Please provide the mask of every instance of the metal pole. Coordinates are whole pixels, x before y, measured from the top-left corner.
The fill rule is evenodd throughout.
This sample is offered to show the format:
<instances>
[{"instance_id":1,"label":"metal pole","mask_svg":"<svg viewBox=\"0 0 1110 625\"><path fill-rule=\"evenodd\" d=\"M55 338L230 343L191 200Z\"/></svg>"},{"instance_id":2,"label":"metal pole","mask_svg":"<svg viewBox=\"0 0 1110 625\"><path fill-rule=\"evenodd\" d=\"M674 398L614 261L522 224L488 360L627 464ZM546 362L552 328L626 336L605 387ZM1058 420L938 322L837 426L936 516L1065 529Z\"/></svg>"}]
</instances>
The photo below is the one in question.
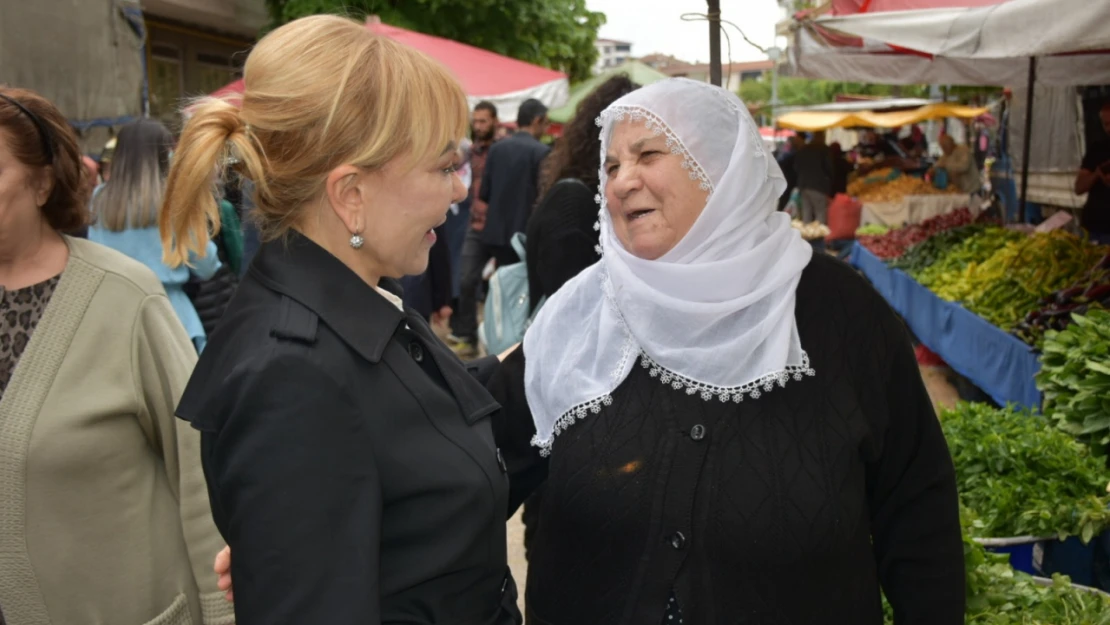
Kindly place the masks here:
<instances>
[{"instance_id":1,"label":"metal pole","mask_svg":"<svg viewBox=\"0 0 1110 625\"><path fill-rule=\"evenodd\" d=\"M1030 164L1031 138L1034 102L1034 88L1036 80L1036 57L1030 57L1027 85L1028 90L1026 103L1023 144L1022 177L1018 219L1018 223L1025 223L1028 182Z\"/></svg>"},{"instance_id":2,"label":"metal pole","mask_svg":"<svg viewBox=\"0 0 1110 625\"><path fill-rule=\"evenodd\" d=\"M720 7L719 0L707 0L708 6L709 37L710 49L710 83L717 86L722 86L722 73L720 51Z\"/></svg>"},{"instance_id":3,"label":"metal pole","mask_svg":"<svg viewBox=\"0 0 1110 625\"><path fill-rule=\"evenodd\" d=\"M778 104L778 87L777 64L771 68L772 77L771 112L772 122L772 126L777 127L776 109Z\"/></svg>"}]
</instances>

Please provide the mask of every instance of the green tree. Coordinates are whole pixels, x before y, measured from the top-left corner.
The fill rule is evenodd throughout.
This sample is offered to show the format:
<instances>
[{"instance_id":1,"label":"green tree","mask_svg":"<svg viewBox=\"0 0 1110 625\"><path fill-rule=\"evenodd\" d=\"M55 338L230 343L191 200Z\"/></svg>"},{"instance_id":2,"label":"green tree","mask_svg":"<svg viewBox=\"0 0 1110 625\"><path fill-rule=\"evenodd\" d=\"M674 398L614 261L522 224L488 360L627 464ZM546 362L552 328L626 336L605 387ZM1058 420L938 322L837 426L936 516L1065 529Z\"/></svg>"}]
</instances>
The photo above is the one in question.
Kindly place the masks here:
<instances>
[{"instance_id":1,"label":"green tree","mask_svg":"<svg viewBox=\"0 0 1110 625\"><path fill-rule=\"evenodd\" d=\"M372 14L379 16L384 23L462 42L514 58L565 72L575 82L589 78L597 57L595 42L598 28L605 23L605 14L588 10L585 0L265 0L274 26L308 15L324 13L346 14L360 19Z\"/></svg>"},{"instance_id":2,"label":"green tree","mask_svg":"<svg viewBox=\"0 0 1110 625\"><path fill-rule=\"evenodd\" d=\"M780 106L803 106L828 103L834 101L837 95L862 95L882 97L907 97L922 98L928 96L928 86L904 85L897 86L864 84L781 76L778 81L778 98ZM739 90L740 97L751 107L762 107L771 103L772 87L770 77L765 75L762 79L744 81Z\"/></svg>"}]
</instances>

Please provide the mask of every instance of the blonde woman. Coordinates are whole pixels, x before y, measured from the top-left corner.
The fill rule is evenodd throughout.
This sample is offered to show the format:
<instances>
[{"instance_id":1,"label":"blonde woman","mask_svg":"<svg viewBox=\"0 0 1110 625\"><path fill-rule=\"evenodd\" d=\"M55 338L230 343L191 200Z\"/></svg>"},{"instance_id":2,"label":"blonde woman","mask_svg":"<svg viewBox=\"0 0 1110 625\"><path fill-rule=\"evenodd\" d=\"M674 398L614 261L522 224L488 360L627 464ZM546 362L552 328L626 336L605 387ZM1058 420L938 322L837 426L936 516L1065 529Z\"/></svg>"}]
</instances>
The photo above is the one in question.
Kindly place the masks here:
<instances>
[{"instance_id":1,"label":"blonde woman","mask_svg":"<svg viewBox=\"0 0 1110 625\"><path fill-rule=\"evenodd\" d=\"M371 33L359 24L334 16L314 16L287 24L261 39L246 61L242 107L216 100L201 101L183 131L171 169L161 221L166 263L177 268L203 249L210 223L219 223L209 172L231 153L255 188L256 215L265 239L194 373L176 413L202 432L202 455L217 527L234 550L235 610L239 625L373 623L503 625L520 622L515 589L506 564L505 518L510 497L506 469L494 444L490 415L499 407L480 382L496 365L496 358L465 366L436 338L421 315L402 308L394 279L422 273L450 206L467 194L456 172L457 146L467 128L467 103L463 91L447 70L421 53Z\"/></svg>"},{"instance_id":2,"label":"blonde woman","mask_svg":"<svg viewBox=\"0 0 1110 625\"><path fill-rule=\"evenodd\" d=\"M197 357L157 278L144 265L100 245L64 235L87 223L89 188L75 135L62 113L48 101L27 90L0 88L0 605L10 625L92 624L229 625L233 609L222 598L211 575L211 553L224 545L211 519L199 455L200 436L172 414Z\"/></svg>"},{"instance_id":3,"label":"blonde woman","mask_svg":"<svg viewBox=\"0 0 1110 625\"><path fill-rule=\"evenodd\" d=\"M152 270L162 283L172 305L198 352L202 350L206 342L206 332L196 309L183 288L192 275L202 280L210 279L221 266L216 245L205 236L206 245L190 258L189 266L169 267L162 260L161 240L157 225L159 208L164 194L173 138L164 125L154 120L142 120L124 127L120 132L114 154L113 174L110 180L96 190L92 203L94 223L89 230L89 240L108 246L142 263Z\"/></svg>"}]
</instances>

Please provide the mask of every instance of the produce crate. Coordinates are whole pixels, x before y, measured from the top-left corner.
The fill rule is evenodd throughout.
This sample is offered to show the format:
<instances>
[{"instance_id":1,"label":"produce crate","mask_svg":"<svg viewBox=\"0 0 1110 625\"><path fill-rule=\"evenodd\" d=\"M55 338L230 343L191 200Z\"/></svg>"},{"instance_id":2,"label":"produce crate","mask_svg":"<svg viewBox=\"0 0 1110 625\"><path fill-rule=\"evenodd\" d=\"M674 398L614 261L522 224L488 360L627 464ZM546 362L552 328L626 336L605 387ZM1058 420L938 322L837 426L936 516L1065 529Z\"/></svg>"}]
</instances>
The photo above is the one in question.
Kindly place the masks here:
<instances>
[{"instance_id":1,"label":"produce crate","mask_svg":"<svg viewBox=\"0 0 1110 625\"><path fill-rule=\"evenodd\" d=\"M1032 575L1043 574L1042 566L1043 562L1045 543L1055 540L1051 537L1045 537L1024 536L1020 537L994 538L978 538L974 540L990 552L1010 555L1010 565L1015 569Z\"/></svg>"},{"instance_id":2,"label":"produce crate","mask_svg":"<svg viewBox=\"0 0 1110 625\"><path fill-rule=\"evenodd\" d=\"M1096 572L1099 567L1096 553L1110 543L1110 532L1105 532L1085 545L1076 537L1070 537L1064 541L1052 541L1045 544L1043 560L1043 572L1047 575L1057 573L1068 575L1076 584L1110 590L1110 580L1102 579Z\"/></svg>"},{"instance_id":3,"label":"produce crate","mask_svg":"<svg viewBox=\"0 0 1110 625\"><path fill-rule=\"evenodd\" d=\"M1077 583L1073 583L1072 585L1078 589L1093 595L1098 595L1110 597L1110 593L1108 593L1096 588L1090 587ZM1047 587L1051 587L1054 583L1052 579L1041 577L1034 575L1033 578L1035 583L1041 586Z\"/></svg>"}]
</instances>

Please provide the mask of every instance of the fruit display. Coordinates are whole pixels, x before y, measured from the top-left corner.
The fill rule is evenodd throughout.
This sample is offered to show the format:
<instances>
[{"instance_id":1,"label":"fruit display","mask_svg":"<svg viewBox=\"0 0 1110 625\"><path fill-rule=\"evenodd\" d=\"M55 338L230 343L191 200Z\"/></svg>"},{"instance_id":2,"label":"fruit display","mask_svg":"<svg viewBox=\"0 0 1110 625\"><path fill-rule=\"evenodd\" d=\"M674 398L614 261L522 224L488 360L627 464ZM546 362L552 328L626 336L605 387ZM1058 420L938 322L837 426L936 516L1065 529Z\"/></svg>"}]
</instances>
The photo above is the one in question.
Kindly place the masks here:
<instances>
[{"instance_id":1,"label":"fruit display","mask_svg":"<svg viewBox=\"0 0 1110 625\"><path fill-rule=\"evenodd\" d=\"M808 223L804 223L800 220L794 219L791 225L796 229L800 231L803 238L808 241L823 239L829 235L831 231L826 225L816 221Z\"/></svg>"},{"instance_id":2,"label":"fruit display","mask_svg":"<svg viewBox=\"0 0 1110 625\"><path fill-rule=\"evenodd\" d=\"M941 190L936 188L930 183L923 179L911 176L901 176L888 182L870 187L858 194L858 200L865 202L900 202L908 195L936 195L953 194L952 190Z\"/></svg>"},{"instance_id":3,"label":"fruit display","mask_svg":"<svg viewBox=\"0 0 1110 625\"><path fill-rule=\"evenodd\" d=\"M1037 375L1037 383L1044 395L1044 414L1062 430L1087 442L1098 452L1105 454L1110 443L1110 413L1106 402L1110 395L1110 312L1103 310L1091 310L1085 315L1073 314L1071 324L1063 331L1048 330L1044 340L1041 371Z\"/></svg>"},{"instance_id":4,"label":"fruit display","mask_svg":"<svg viewBox=\"0 0 1110 625\"><path fill-rule=\"evenodd\" d=\"M972 223L974 219L967 208L963 208L931 218L920 223L889 231L885 234L873 236L862 236L858 239L861 244L881 259L890 260L901 257L907 249L923 241L940 232Z\"/></svg>"},{"instance_id":5,"label":"fruit display","mask_svg":"<svg viewBox=\"0 0 1110 625\"><path fill-rule=\"evenodd\" d=\"M871 189L885 184L902 174L893 168L883 168L872 171L865 176L861 176L851 181L847 187L847 194L854 197L858 197L863 193Z\"/></svg>"}]
</instances>

